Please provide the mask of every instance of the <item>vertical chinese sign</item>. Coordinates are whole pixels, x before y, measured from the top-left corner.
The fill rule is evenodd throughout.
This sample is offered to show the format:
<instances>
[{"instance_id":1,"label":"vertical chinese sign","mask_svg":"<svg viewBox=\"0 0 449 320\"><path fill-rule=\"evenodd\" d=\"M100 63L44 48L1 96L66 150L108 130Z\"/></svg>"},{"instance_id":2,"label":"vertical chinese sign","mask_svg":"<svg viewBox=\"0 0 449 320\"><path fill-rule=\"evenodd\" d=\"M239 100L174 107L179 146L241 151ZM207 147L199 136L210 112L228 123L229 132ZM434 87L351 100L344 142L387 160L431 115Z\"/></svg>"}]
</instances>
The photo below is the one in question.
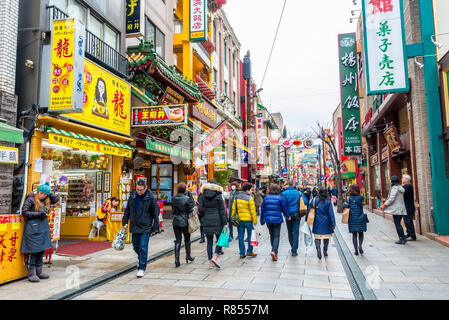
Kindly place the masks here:
<instances>
[{"instance_id":1,"label":"vertical chinese sign","mask_svg":"<svg viewBox=\"0 0 449 320\"><path fill-rule=\"evenodd\" d=\"M364 29L364 41L366 62L367 78L367 91L368 95L397 92L405 92L409 91L409 86L406 49L402 0L363 0L362 5Z\"/></svg>"},{"instance_id":2,"label":"vertical chinese sign","mask_svg":"<svg viewBox=\"0 0 449 320\"><path fill-rule=\"evenodd\" d=\"M343 150L345 156L362 155L362 149L360 119L359 97L358 88L357 65L356 40L355 33L351 33L347 34L339 34L338 39L339 51L340 82L342 115L343 127Z\"/></svg>"},{"instance_id":3,"label":"vertical chinese sign","mask_svg":"<svg viewBox=\"0 0 449 320\"><path fill-rule=\"evenodd\" d=\"M57 20L53 21L52 36L52 51L50 97L49 112L62 112L67 113L82 112L83 108L83 82L84 62L85 40L85 27L79 20L73 19Z\"/></svg>"},{"instance_id":4,"label":"vertical chinese sign","mask_svg":"<svg viewBox=\"0 0 449 320\"><path fill-rule=\"evenodd\" d=\"M126 38L136 37L140 37L144 35L145 20L144 19L144 9L145 1L139 0L126 0Z\"/></svg>"},{"instance_id":5,"label":"vertical chinese sign","mask_svg":"<svg viewBox=\"0 0 449 320\"><path fill-rule=\"evenodd\" d=\"M264 136L263 131L263 115L264 114L260 113L257 116L256 128L257 138L257 166L258 170L263 170L264 168L264 164L265 156L264 158L265 152L265 146L263 146L260 142L260 138Z\"/></svg>"},{"instance_id":6,"label":"vertical chinese sign","mask_svg":"<svg viewBox=\"0 0 449 320\"><path fill-rule=\"evenodd\" d=\"M207 40L207 27L208 23L207 16L207 0L190 0L190 24L189 37L192 42L202 42Z\"/></svg>"}]
</instances>

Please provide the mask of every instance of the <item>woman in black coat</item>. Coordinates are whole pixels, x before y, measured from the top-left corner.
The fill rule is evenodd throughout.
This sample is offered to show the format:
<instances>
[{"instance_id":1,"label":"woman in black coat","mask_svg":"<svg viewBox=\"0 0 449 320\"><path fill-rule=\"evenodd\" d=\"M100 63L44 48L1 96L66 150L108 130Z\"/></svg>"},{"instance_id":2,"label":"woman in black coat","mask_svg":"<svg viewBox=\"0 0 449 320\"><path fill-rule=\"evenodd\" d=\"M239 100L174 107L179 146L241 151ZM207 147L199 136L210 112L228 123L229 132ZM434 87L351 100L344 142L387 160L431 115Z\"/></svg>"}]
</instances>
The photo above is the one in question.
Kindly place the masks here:
<instances>
[{"instance_id":1,"label":"woman in black coat","mask_svg":"<svg viewBox=\"0 0 449 320\"><path fill-rule=\"evenodd\" d=\"M346 200L344 204L344 208L349 208L350 210L349 218L348 223L349 231L353 236L353 243L355 251L354 254L356 255L365 253L362 248L364 234L367 230L367 221L366 216L363 209L363 196L360 195L360 190L357 184L352 184L349 188L349 196Z\"/></svg>"},{"instance_id":2,"label":"woman in black coat","mask_svg":"<svg viewBox=\"0 0 449 320\"><path fill-rule=\"evenodd\" d=\"M203 220L203 228L207 241L207 250L211 268L216 267L220 268L221 266L218 260L218 255L221 250L221 246L216 246L215 252L214 256L212 253L213 249L213 238L215 234L217 241L224 226L227 228L227 222L225 214L224 200L222 196L223 188L214 181L212 180L201 187L201 195L199 199L199 210L200 216Z\"/></svg>"},{"instance_id":3,"label":"woman in black coat","mask_svg":"<svg viewBox=\"0 0 449 320\"><path fill-rule=\"evenodd\" d=\"M182 235L184 234L185 247L186 251L186 262L195 260L191 256L191 249L190 234L188 228L188 222L189 214L193 213L194 206L194 202L193 198L186 195L186 184L182 182L177 186L177 194L172 199L172 205L174 218L173 219L173 227L176 239L175 242L175 263L176 267L180 267L180 260L179 262L181 244L182 242Z\"/></svg>"},{"instance_id":4,"label":"woman in black coat","mask_svg":"<svg viewBox=\"0 0 449 320\"><path fill-rule=\"evenodd\" d=\"M50 212L50 205L55 204L59 202L59 197L51 193L51 188L48 183L43 185L39 186L38 190L29 194L22 208L22 216L24 217L25 223L21 248L21 253L26 254L26 264L28 271L28 280L31 282L38 282L42 279L49 279L49 275L42 273L43 257L46 250L52 248L49 223L47 217Z\"/></svg>"}]
</instances>

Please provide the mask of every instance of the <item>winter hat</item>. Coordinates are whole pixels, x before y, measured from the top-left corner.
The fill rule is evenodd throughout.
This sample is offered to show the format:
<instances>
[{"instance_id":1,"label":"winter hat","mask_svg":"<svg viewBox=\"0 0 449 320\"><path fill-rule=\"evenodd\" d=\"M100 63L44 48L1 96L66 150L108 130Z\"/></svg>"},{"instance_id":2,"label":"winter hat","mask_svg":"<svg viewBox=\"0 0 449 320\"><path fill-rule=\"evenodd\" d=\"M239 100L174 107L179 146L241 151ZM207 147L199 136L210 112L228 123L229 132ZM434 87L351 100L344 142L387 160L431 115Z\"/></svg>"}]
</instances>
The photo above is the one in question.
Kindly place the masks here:
<instances>
[{"instance_id":1,"label":"winter hat","mask_svg":"<svg viewBox=\"0 0 449 320\"><path fill-rule=\"evenodd\" d=\"M39 192L49 195L51 194L51 188L49 183L47 181L46 183L39 186L37 192Z\"/></svg>"}]
</instances>

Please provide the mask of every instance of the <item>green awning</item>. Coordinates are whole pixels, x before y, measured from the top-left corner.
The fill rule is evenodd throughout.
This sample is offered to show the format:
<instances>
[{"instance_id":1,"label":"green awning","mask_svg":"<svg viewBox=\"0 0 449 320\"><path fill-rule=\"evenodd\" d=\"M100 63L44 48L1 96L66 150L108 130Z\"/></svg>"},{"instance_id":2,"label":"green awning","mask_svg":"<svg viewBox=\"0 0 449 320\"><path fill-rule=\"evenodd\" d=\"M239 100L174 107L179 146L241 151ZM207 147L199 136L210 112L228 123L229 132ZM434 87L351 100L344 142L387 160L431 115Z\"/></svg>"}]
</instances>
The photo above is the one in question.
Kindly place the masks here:
<instances>
[{"instance_id":1,"label":"green awning","mask_svg":"<svg viewBox=\"0 0 449 320\"><path fill-rule=\"evenodd\" d=\"M130 146L123 144L114 142L107 140L96 138L63 130L50 127L46 127L47 132L63 135L70 137L84 140L92 142L99 143L107 145L121 148L130 150L134 149Z\"/></svg>"},{"instance_id":2,"label":"green awning","mask_svg":"<svg viewBox=\"0 0 449 320\"><path fill-rule=\"evenodd\" d=\"M0 122L0 141L22 144L24 143L23 132L23 130L14 127L2 122Z\"/></svg>"},{"instance_id":3,"label":"green awning","mask_svg":"<svg viewBox=\"0 0 449 320\"><path fill-rule=\"evenodd\" d=\"M345 180L346 179L354 179L356 177L356 173L354 172L347 172L343 174L341 174L341 179ZM335 180L335 174L332 178L331 176L331 180Z\"/></svg>"}]
</instances>

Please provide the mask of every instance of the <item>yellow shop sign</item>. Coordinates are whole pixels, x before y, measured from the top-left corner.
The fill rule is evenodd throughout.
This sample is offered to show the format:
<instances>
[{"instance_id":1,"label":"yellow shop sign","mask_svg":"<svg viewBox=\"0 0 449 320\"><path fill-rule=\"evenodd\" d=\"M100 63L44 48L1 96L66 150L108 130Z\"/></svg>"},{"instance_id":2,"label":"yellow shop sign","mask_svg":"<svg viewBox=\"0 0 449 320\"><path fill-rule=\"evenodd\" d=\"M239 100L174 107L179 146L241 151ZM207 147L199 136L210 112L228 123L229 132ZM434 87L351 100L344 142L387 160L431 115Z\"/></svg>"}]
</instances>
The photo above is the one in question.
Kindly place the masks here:
<instances>
[{"instance_id":1,"label":"yellow shop sign","mask_svg":"<svg viewBox=\"0 0 449 320\"><path fill-rule=\"evenodd\" d=\"M60 145L76 149L82 149L84 150L98 152L106 154L118 156L132 158L132 150L111 146L95 142L91 142L86 140L79 139L57 134L49 133L49 143L54 144Z\"/></svg>"}]
</instances>

